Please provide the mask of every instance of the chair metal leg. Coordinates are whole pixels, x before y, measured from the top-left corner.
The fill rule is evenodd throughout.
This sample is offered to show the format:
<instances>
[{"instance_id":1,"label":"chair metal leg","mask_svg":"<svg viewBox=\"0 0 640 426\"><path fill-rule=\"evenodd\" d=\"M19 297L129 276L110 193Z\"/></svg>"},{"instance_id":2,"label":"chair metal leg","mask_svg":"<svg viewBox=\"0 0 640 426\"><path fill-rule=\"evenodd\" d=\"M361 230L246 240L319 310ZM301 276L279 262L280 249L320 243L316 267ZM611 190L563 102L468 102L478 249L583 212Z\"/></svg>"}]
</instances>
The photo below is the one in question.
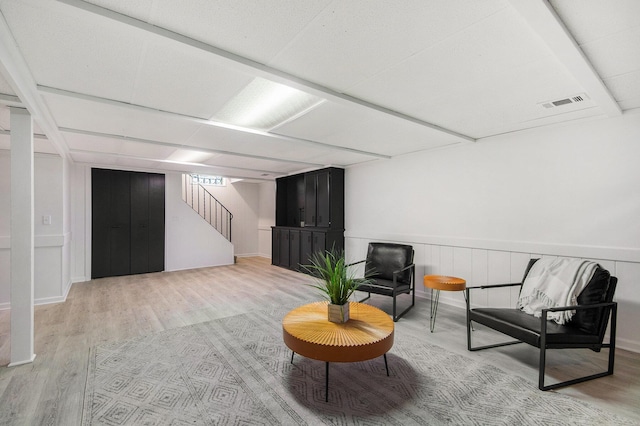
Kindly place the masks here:
<instances>
[{"instance_id":1,"label":"chair metal leg","mask_svg":"<svg viewBox=\"0 0 640 426\"><path fill-rule=\"evenodd\" d=\"M293 351L292 350L291 360L291 364L293 364L293 361L295 352Z\"/></svg>"}]
</instances>

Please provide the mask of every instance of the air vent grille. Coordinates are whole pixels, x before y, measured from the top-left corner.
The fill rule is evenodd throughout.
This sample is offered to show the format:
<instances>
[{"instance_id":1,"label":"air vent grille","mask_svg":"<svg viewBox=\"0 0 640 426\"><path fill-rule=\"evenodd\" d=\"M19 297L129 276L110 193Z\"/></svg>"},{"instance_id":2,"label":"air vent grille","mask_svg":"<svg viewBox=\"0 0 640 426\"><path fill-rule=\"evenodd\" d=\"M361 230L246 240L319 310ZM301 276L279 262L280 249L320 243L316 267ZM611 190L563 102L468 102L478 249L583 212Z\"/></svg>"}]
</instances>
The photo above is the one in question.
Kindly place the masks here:
<instances>
[{"instance_id":1,"label":"air vent grille","mask_svg":"<svg viewBox=\"0 0 640 426\"><path fill-rule=\"evenodd\" d=\"M548 109L570 104L581 102L591 99L584 93L580 94L574 95L566 98L543 102L539 104Z\"/></svg>"}]
</instances>

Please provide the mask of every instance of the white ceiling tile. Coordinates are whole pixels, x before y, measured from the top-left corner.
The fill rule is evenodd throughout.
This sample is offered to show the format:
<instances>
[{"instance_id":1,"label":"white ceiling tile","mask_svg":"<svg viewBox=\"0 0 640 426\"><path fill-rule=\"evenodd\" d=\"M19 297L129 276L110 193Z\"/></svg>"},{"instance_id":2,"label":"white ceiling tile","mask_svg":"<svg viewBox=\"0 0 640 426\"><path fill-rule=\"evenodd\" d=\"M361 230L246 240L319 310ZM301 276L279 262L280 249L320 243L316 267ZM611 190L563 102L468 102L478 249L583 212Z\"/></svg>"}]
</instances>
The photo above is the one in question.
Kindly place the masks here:
<instances>
[{"instance_id":1,"label":"white ceiling tile","mask_svg":"<svg viewBox=\"0 0 640 426\"><path fill-rule=\"evenodd\" d=\"M369 113L361 108L327 101L306 114L277 128L272 132L276 133L299 138L311 140L318 140L323 139L332 134L351 127L356 123L367 119Z\"/></svg>"},{"instance_id":2,"label":"white ceiling tile","mask_svg":"<svg viewBox=\"0 0 640 426\"><path fill-rule=\"evenodd\" d=\"M64 137L70 150L73 151L85 151L99 153L107 153L116 154L121 151L124 141L121 139L116 139L70 133L64 132Z\"/></svg>"},{"instance_id":3,"label":"white ceiling tile","mask_svg":"<svg viewBox=\"0 0 640 426\"><path fill-rule=\"evenodd\" d=\"M314 156L324 152L324 149L311 146L307 146L303 143L283 140L266 136L238 132L222 128L211 126L203 126L200 130L189 139L185 145L195 148L200 147L213 150L230 151L236 152L247 155L261 156L271 158L282 158L283 160L300 161L306 161L313 158Z\"/></svg>"},{"instance_id":4,"label":"white ceiling tile","mask_svg":"<svg viewBox=\"0 0 640 426\"><path fill-rule=\"evenodd\" d=\"M46 139L38 138L34 138L34 152L41 153L53 154L58 155L58 153L56 149L50 141Z\"/></svg>"},{"instance_id":5,"label":"white ceiling tile","mask_svg":"<svg viewBox=\"0 0 640 426\"><path fill-rule=\"evenodd\" d=\"M147 21L151 15L154 3L158 3L154 0L137 0L133 1L129 0L83 0L89 3L94 4L107 9L130 16L134 16L143 21Z\"/></svg>"},{"instance_id":6,"label":"white ceiling tile","mask_svg":"<svg viewBox=\"0 0 640 426\"><path fill-rule=\"evenodd\" d=\"M638 19L640 15L640 1L634 0L548 0L554 9L579 44L583 44L638 27L640 23Z\"/></svg>"},{"instance_id":7,"label":"white ceiling tile","mask_svg":"<svg viewBox=\"0 0 640 426\"><path fill-rule=\"evenodd\" d=\"M276 67L339 91L345 91L355 84L403 61L421 51L438 43L461 30L507 6L504 1L466 1L432 2L420 0L404 1L401 8L395 2L359 0L333 3L312 21L305 29L271 64Z\"/></svg>"},{"instance_id":8,"label":"white ceiling tile","mask_svg":"<svg viewBox=\"0 0 640 426\"><path fill-rule=\"evenodd\" d=\"M603 80L617 101L621 103L625 102L625 107L622 109L629 109L635 106L632 105L640 106L636 104L640 96L640 70L636 70L636 71L613 77Z\"/></svg>"},{"instance_id":9,"label":"white ceiling tile","mask_svg":"<svg viewBox=\"0 0 640 426\"><path fill-rule=\"evenodd\" d=\"M136 29L110 21L65 5L27 1L5 1L2 5L2 11L37 83L43 85L116 99L129 101L134 84L138 65L147 37Z\"/></svg>"},{"instance_id":10,"label":"white ceiling tile","mask_svg":"<svg viewBox=\"0 0 640 426\"><path fill-rule=\"evenodd\" d=\"M512 9L504 9L472 26L468 27L429 49L422 52L349 90L350 94L404 113L415 116L415 107L431 100L452 97L460 99L467 94L465 103L472 103L476 100L468 93L478 88L482 90L513 96L515 101L518 94L504 91L503 85L515 79L520 80L518 72L524 65L546 60L550 69L558 68L559 64L540 40L524 28L520 19ZM434 124L438 124L425 115L418 117ZM494 103L494 109L501 106Z\"/></svg>"},{"instance_id":11,"label":"white ceiling tile","mask_svg":"<svg viewBox=\"0 0 640 426\"><path fill-rule=\"evenodd\" d=\"M583 51L599 74L604 79L640 70L640 25L632 29L590 42L581 46Z\"/></svg>"},{"instance_id":12,"label":"white ceiling tile","mask_svg":"<svg viewBox=\"0 0 640 426\"><path fill-rule=\"evenodd\" d=\"M11 86L4 77L0 71L0 94L12 95L15 96L15 92Z\"/></svg>"},{"instance_id":13,"label":"white ceiling tile","mask_svg":"<svg viewBox=\"0 0 640 426\"><path fill-rule=\"evenodd\" d=\"M203 163L213 166L244 169L260 171L261 176L264 173L270 174L272 178L277 175L282 175L297 171L301 168L300 164L258 159L254 158L231 155L217 155Z\"/></svg>"},{"instance_id":14,"label":"white ceiling tile","mask_svg":"<svg viewBox=\"0 0 640 426\"><path fill-rule=\"evenodd\" d=\"M105 104L71 98L47 93L43 96L49 108L56 119L56 124L60 127L82 130L86 130L120 136L125 136L164 142L181 143L197 130L200 124L186 120L168 118L163 115L114 106L109 104Z\"/></svg>"},{"instance_id":15,"label":"white ceiling tile","mask_svg":"<svg viewBox=\"0 0 640 426\"><path fill-rule=\"evenodd\" d=\"M10 111L8 107L0 104L0 129L5 130L9 130L10 128Z\"/></svg>"},{"instance_id":16,"label":"white ceiling tile","mask_svg":"<svg viewBox=\"0 0 640 426\"><path fill-rule=\"evenodd\" d=\"M153 24L163 27L219 48L265 64L283 48L331 2L327 0L281 0L274 2L247 0L225 0L212 2L208 0L177 1L156 2L151 20Z\"/></svg>"},{"instance_id":17,"label":"white ceiling tile","mask_svg":"<svg viewBox=\"0 0 640 426\"><path fill-rule=\"evenodd\" d=\"M150 42L146 45L143 58L140 64L132 102L157 109L208 119L232 97L251 81L254 77L220 66L217 58L209 53L193 48L186 48L174 42L158 39Z\"/></svg>"}]
</instances>

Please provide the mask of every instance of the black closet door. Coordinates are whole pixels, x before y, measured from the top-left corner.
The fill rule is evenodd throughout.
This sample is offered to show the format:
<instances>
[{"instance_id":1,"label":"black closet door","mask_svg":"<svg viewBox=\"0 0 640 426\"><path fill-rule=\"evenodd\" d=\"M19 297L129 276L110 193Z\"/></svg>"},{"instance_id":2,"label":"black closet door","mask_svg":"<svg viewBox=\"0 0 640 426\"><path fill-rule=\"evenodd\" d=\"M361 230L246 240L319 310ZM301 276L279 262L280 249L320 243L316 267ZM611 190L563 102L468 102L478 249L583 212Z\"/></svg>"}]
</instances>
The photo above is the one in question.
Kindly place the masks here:
<instances>
[{"instance_id":1,"label":"black closet door","mask_svg":"<svg viewBox=\"0 0 640 426\"><path fill-rule=\"evenodd\" d=\"M130 263L131 267L131 274L136 274L148 272L149 262L149 181L147 174L137 173L131 173L131 237L130 241L131 249Z\"/></svg>"},{"instance_id":2,"label":"black closet door","mask_svg":"<svg viewBox=\"0 0 640 426\"><path fill-rule=\"evenodd\" d=\"M128 173L118 172L110 170L92 169L92 278L98 278L108 276L126 275L130 273L130 177Z\"/></svg>"},{"instance_id":3,"label":"black closet door","mask_svg":"<svg viewBox=\"0 0 640 426\"><path fill-rule=\"evenodd\" d=\"M148 272L158 272L164 270L165 250L165 175L159 174L148 174L149 180L149 219L148 266Z\"/></svg>"},{"instance_id":4,"label":"black closet door","mask_svg":"<svg viewBox=\"0 0 640 426\"><path fill-rule=\"evenodd\" d=\"M164 267L164 175L99 169L92 169L92 278L96 278L162 271Z\"/></svg>"}]
</instances>

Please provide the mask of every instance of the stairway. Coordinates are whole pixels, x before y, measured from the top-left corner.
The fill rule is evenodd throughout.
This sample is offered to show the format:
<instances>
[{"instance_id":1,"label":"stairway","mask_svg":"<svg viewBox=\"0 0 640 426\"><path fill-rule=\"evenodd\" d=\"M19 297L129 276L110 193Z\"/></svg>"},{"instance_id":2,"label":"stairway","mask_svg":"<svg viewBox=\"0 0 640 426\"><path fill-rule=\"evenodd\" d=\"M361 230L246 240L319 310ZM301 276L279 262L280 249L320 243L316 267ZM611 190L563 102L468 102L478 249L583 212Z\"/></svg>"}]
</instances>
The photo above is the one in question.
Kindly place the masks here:
<instances>
[{"instance_id":1,"label":"stairway","mask_svg":"<svg viewBox=\"0 0 640 426\"><path fill-rule=\"evenodd\" d=\"M182 200L195 211L224 237L231 242L231 227L233 214L208 191L199 181L198 175L190 174L182 174Z\"/></svg>"}]
</instances>

